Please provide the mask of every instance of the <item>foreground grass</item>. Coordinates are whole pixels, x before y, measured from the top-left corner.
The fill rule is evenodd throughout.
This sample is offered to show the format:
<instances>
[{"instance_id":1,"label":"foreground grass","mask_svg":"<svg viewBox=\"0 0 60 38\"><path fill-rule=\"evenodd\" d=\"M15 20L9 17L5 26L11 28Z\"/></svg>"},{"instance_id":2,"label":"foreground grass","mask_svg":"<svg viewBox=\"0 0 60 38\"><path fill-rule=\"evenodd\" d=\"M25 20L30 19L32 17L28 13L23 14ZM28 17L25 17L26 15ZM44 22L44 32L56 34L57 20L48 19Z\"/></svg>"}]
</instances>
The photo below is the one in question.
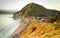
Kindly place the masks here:
<instances>
[{"instance_id":1,"label":"foreground grass","mask_svg":"<svg viewBox=\"0 0 60 38\"><path fill-rule=\"evenodd\" d=\"M44 23L40 24L35 21L37 20L32 20L32 22L25 32L22 34L20 38L60 38L60 24L47 23Z\"/></svg>"}]
</instances>

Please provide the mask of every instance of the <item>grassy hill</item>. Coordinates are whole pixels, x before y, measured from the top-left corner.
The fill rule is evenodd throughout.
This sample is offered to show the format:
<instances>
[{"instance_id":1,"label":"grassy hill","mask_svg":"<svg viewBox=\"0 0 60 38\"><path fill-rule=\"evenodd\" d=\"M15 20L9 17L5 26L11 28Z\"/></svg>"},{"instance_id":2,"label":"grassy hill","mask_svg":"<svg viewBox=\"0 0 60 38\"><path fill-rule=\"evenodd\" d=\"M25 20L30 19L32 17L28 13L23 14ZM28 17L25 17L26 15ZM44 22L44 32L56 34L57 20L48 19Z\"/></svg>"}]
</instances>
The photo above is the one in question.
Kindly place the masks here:
<instances>
[{"instance_id":1,"label":"grassy hill","mask_svg":"<svg viewBox=\"0 0 60 38\"><path fill-rule=\"evenodd\" d=\"M47 9L44 7L40 5L34 3L30 3L23 8L14 14L14 18L18 18L18 16L22 16L27 17L27 16L38 17L46 17L55 16L56 14L57 13L60 17L60 11L55 10Z\"/></svg>"}]
</instances>

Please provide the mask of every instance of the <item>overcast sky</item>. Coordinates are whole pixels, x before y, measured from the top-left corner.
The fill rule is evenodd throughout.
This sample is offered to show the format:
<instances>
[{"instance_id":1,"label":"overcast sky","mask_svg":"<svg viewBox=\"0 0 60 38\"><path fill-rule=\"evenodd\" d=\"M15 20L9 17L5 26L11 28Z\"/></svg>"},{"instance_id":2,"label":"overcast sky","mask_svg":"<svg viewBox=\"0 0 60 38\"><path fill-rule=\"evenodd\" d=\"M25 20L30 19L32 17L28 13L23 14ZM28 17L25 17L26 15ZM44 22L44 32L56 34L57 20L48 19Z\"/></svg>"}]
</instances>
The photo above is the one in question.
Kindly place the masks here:
<instances>
[{"instance_id":1,"label":"overcast sky","mask_svg":"<svg viewBox=\"0 0 60 38\"><path fill-rule=\"evenodd\" d=\"M34 2L43 6L47 8L52 9L60 10L60 0L0 0L0 9L5 10L20 10L26 5L31 2Z\"/></svg>"}]
</instances>

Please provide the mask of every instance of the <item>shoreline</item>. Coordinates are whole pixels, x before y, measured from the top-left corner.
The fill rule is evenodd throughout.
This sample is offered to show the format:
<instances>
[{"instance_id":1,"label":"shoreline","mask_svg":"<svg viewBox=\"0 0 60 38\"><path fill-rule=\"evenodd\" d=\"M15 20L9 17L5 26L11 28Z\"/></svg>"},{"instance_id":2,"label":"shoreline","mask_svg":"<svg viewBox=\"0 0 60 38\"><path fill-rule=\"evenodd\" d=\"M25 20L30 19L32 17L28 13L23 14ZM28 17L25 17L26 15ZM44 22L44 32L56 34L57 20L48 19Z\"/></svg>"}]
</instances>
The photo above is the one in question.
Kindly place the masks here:
<instances>
[{"instance_id":1,"label":"shoreline","mask_svg":"<svg viewBox=\"0 0 60 38\"><path fill-rule=\"evenodd\" d=\"M22 18L23 20L22 24L20 25L12 35L13 38L20 38L20 36L27 28L27 26L28 28L31 21L27 18Z\"/></svg>"}]
</instances>

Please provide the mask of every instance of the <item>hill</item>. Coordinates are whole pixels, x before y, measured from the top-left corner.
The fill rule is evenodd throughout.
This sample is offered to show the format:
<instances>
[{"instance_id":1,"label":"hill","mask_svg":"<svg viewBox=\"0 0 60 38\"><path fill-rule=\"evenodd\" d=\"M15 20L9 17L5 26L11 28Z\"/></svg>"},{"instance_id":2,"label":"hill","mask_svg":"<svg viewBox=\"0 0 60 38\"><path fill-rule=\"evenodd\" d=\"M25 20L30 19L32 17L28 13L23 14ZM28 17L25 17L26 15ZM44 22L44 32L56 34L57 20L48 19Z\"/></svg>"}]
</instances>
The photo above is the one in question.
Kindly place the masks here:
<instances>
[{"instance_id":1,"label":"hill","mask_svg":"<svg viewBox=\"0 0 60 38\"><path fill-rule=\"evenodd\" d=\"M23 16L28 17L26 16L38 17L46 17L55 16L57 12L57 15L58 13L60 17L60 11L55 10L47 9L44 7L40 5L34 3L30 3L23 8L14 14L14 18L18 18L18 16Z\"/></svg>"},{"instance_id":2,"label":"hill","mask_svg":"<svg viewBox=\"0 0 60 38\"><path fill-rule=\"evenodd\" d=\"M60 16L60 11L51 9L49 9L47 10L51 12L51 16L55 16L56 15Z\"/></svg>"},{"instance_id":3,"label":"hill","mask_svg":"<svg viewBox=\"0 0 60 38\"><path fill-rule=\"evenodd\" d=\"M20 38L60 38L60 20L59 20L59 23L55 22L54 23L49 22L50 20L48 19L45 20L45 22L41 22L40 20L37 20L37 19L29 19L31 23L29 25L27 28L23 33L21 33ZM19 18L19 16L24 16L24 17L54 17L56 15L60 16L60 11L57 11L57 10L51 10L51 9L48 9L40 5L34 3L30 3L23 8L22 8L23 9L17 12L14 15L15 20L16 18ZM24 27L24 25L22 25ZM49 21L48 21L49 20ZM48 22L47 21L48 21ZM26 24L26 23L25 23Z\"/></svg>"}]
</instances>

